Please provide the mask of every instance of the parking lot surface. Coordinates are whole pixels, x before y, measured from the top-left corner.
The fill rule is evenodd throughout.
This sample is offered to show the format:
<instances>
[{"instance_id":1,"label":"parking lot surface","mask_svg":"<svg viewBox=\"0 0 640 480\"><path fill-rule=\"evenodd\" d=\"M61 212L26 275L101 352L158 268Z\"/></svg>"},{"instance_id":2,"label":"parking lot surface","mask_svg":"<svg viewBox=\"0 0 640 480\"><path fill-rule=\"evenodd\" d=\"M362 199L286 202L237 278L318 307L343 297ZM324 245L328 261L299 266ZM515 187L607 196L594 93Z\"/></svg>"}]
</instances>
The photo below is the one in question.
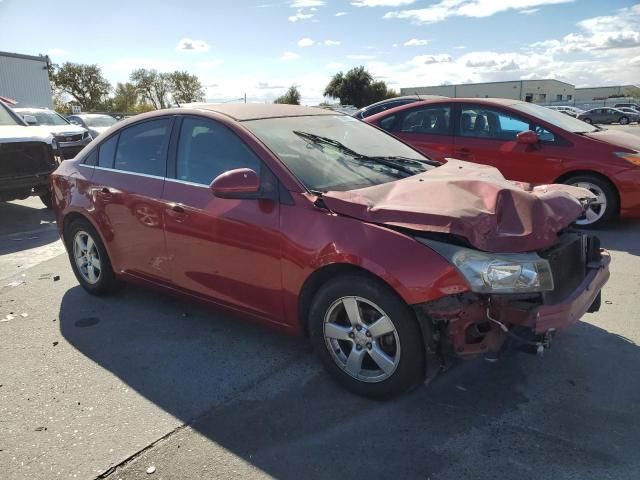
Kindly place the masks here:
<instances>
[{"instance_id":1,"label":"parking lot surface","mask_svg":"<svg viewBox=\"0 0 640 480\"><path fill-rule=\"evenodd\" d=\"M143 478L382 478L459 479L522 478L637 479L640 465L637 447L640 443L640 330L638 316L640 309L640 221L621 219L599 233L604 246L612 251L611 279L605 289L601 311L556 336L552 348L542 359L516 350L505 353L497 364L478 360L458 364L431 383L393 401L377 402L353 396L330 381L305 341L283 335L231 316L137 287L127 287L111 297L91 298L77 285L50 215L36 199L0 205L0 473L7 479L96 478L130 479ZM636 132L640 127L616 127Z\"/></svg>"}]
</instances>

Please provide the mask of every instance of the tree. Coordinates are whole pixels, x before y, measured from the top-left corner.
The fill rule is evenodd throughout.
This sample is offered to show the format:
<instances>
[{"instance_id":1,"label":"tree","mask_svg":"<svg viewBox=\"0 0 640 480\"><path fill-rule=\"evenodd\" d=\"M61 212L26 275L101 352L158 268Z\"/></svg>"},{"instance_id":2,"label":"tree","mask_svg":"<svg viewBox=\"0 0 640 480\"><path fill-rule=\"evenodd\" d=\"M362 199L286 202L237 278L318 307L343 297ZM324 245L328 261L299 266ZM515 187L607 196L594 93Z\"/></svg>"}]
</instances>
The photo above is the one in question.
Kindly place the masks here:
<instances>
[{"instance_id":1,"label":"tree","mask_svg":"<svg viewBox=\"0 0 640 480\"><path fill-rule=\"evenodd\" d=\"M80 105L83 111L88 111L98 109L109 93L111 89L110 83L102 76L100 68L96 65L88 65L66 62L56 71L49 69L53 74L53 82L56 89L73 97Z\"/></svg>"},{"instance_id":2,"label":"tree","mask_svg":"<svg viewBox=\"0 0 640 480\"><path fill-rule=\"evenodd\" d=\"M386 82L380 81L374 81L370 73L362 66L350 69L346 74L339 72L333 76L330 82L325 89L324 95L333 98L339 98L342 105L353 105L358 108L360 108L384 99L396 96L396 92L387 88Z\"/></svg>"},{"instance_id":3,"label":"tree","mask_svg":"<svg viewBox=\"0 0 640 480\"><path fill-rule=\"evenodd\" d=\"M169 74L171 93L175 102L179 104L203 101L205 97L205 91L197 76L184 71L175 71Z\"/></svg>"},{"instance_id":4,"label":"tree","mask_svg":"<svg viewBox=\"0 0 640 480\"><path fill-rule=\"evenodd\" d=\"M171 91L171 83L170 74L166 73L160 73L154 69L147 69L141 68L133 71L130 75L130 79L140 96L147 101L156 109L162 109L169 107L169 95Z\"/></svg>"},{"instance_id":5,"label":"tree","mask_svg":"<svg viewBox=\"0 0 640 480\"><path fill-rule=\"evenodd\" d=\"M139 99L139 94L138 90L134 84L129 82L122 83L118 82L115 89L115 94L111 101L113 111L120 112L133 112L137 110Z\"/></svg>"},{"instance_id":6,"label":"tree","mask_svg":"<svg viewBox=\"0 0 640 480\"><path fill-rule=\"evenodd\" d=\"M274 102L276 104L285 104L300 105L301 95L297 87L294 85L289 88L285 94L277 98Z\"/></svg>"}]
</instances>

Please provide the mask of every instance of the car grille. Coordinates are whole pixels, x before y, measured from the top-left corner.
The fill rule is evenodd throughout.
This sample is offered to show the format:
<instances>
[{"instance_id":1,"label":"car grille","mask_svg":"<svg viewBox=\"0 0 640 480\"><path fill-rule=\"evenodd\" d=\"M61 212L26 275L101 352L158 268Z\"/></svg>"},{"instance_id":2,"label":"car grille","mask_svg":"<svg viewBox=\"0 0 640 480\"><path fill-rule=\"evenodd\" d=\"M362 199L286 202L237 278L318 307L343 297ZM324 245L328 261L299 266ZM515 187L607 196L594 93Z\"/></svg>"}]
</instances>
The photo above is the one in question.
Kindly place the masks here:
<instances>
[{"instance_id":1,"label":"car grille","mask_svg":"<svg viewBox=\"0 0 640 480\"><path fill-rule=\"evenodd\" d=\"M579 285L586 276L587 260L587 253L589 249L590 238L580 233L571 233L563 235L559 242L551 248L540 253L540 256L548 260L554 281L554 290L549 292L545 292L543 296L545 304L555 304L560 302L570 295Z\"/></svg>"},{"instance_id":2,"label":"car grille","mask_svg":"<svg viewBox=\"0 0 640 480\"><path fill-rule=\"evenodd\" d=\"M13 177L53 171L56 165L52 150L50 146L42 142L17 142L13 143L0 143L0 177Z\"/></svg>"},{"instance_id":3,"label":"car grille","mask_svg":"<svg viewBox=\"0 0 640 480\"><path fill-rule=\"evenodd\" d=\"M82 133L78 134L73 134L67 135L63 134L55 136L56 141L61 142L75 142L81 140L83 135Z\"/></svg>"}]
</instances>

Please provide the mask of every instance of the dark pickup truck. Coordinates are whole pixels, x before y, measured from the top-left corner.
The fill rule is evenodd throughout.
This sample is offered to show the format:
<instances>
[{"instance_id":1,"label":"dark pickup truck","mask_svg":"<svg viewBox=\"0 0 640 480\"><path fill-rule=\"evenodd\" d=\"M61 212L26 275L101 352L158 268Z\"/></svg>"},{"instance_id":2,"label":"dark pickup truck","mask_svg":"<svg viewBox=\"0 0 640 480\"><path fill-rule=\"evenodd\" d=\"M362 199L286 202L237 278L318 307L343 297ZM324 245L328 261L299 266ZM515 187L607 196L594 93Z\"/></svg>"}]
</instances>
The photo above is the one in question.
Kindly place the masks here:
<instances>
[{"instance_id":1,"label":"dark pickup truck","mask_svg":"<svg viewBox=\"0 0 640 480\"><path fill-rule=\"evenodd\" d=\"M39 196L44 204L50 208L51 204L50 174L56 169L60 162L60 157L57 144L49 132L34 127L30 127L14 112L0 100L0 202L23 199L33 195Z\"/></svg>"}]
</instances>

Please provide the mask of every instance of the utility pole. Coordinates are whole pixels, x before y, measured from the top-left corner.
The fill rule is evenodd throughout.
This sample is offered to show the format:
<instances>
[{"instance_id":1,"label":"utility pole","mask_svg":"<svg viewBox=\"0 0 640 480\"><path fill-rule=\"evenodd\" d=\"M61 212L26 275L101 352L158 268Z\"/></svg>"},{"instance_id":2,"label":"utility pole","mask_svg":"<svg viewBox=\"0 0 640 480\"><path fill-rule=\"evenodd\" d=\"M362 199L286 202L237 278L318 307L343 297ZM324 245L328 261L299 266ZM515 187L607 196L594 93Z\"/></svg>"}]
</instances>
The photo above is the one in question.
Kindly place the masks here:
<instances>
[{"instance_id":1,"label":"utility pole","mask_svg":"<svg viewBox=\"0 0 640 480\"><path fill-rule=\"evenodd\" d=\"M245 92L244 97L244 102L246 105L247 101L247 96Z\"/></svg>"}]
</instances>

